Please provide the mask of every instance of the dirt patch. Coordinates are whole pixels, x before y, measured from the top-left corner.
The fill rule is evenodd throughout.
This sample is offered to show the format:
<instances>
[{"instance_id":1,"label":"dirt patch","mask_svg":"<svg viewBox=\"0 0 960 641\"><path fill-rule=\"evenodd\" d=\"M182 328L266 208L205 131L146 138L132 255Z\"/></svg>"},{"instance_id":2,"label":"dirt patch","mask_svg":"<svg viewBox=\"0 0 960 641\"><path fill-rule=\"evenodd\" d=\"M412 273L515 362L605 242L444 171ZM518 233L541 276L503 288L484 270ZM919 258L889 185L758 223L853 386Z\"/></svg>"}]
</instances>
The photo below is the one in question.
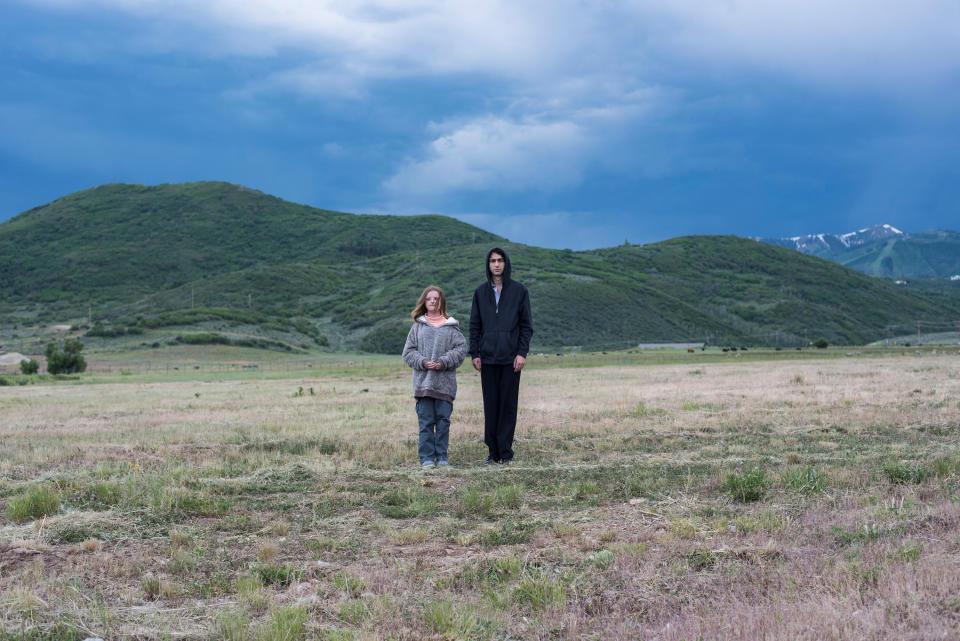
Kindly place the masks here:
<instances>
[{"instance_id":1,"label":"dirt patch","mask_svg":"<svg viewBox=\"0 0 960 641\"><path fill-rule=\"evenodd\" d=\"M35 549L21 545L0 541L0 573L8 573L20 565L37 561L41 562L46 566L56 565L62 563L63 559L57 554L53 552Z\"/></svg>"},{"instance_id":2,"label":"dirt patch","mask_svg":"<svg viewBox=\"0 0 960 641\"><path fill-rule=\"evenodd\" d=\"M30 357L24 355L16 352L10 352L12 353L0 354L0 367L19 366L20 362L24 360L30 360Z\"/></svg>"}]
</instances>

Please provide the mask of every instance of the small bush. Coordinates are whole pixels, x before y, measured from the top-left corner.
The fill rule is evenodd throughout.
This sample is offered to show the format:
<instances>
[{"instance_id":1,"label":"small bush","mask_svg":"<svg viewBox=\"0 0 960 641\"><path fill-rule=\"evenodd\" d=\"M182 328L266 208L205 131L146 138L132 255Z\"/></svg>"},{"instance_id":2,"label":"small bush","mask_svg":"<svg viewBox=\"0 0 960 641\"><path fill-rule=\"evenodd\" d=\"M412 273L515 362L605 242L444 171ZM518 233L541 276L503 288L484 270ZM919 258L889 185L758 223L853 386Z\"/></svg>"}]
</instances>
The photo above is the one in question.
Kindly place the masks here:
<instances>
[{"instance_id":1,"label":"small bush","mask_svg":"<svg viewBox=\"0 0 960 641\"><path fill-rule=\"evenodd\" d=\"M45 355L47 359L47 371L51 374L68 374L85 372L87 364L84 358L80 353L83 349L83 345L78 339L67 339L64 343L62 352L54 343L49 343L45 350Z\"/></svg>"},{"instance_id":2,"label":"small bush","mask_svg":"<svg viewBox=\"0 0 960 641\"><path fill-rule=\"evenodd\" d=\"M27 360L21 360L20 365L21 372L25 375L32 375L37 374L39 368L39 364L36 360L32 359Z\"/></svg>"},{"instance_id":3,"label":"small bush","mask_svg":"<svg viewBox=\"0 0 960 641\"><path fill-rule=\"evenodd\" d=\"M816 339L813 343L813 347L820 349L826 349L829 345L828 341L823 337Z\"/></svg>"},{"instance_id":4,"label":"small bush","mask_svg":"<svg viewBox=\"0 0 960 641\"><path fill-rule=\"evenodd\" d=\"M588 556L587 561L592 565L601 569L605 569L611 566L615 560L615 556L613 552L607 549L602 549Z\"/></svg>"},{"instance_id":5,"label":"small bush","mask_svg":"<svg viewBox=\"0 0 960 641\"><path fill-rule=\"evenodd\" d=\"M766 471L758 467L743 472L738 469L728 474L723 483L723 490L729 494L735 499L744 502L758 501L763 497L769 484Z\"/></svg>"},{"instance_id":6,"label":"small bush","mask_svg":"<svg viewBox=\"0 0 960 641\"><path fill-rule=\"evenodd\" d=\"M60 500L57 491L52 486L43 485L33 487L25 493L14 497L9 500L6 510L8 518L16 522L24 522L55 514L59 508Z\"/></svg>"}]
</instances>

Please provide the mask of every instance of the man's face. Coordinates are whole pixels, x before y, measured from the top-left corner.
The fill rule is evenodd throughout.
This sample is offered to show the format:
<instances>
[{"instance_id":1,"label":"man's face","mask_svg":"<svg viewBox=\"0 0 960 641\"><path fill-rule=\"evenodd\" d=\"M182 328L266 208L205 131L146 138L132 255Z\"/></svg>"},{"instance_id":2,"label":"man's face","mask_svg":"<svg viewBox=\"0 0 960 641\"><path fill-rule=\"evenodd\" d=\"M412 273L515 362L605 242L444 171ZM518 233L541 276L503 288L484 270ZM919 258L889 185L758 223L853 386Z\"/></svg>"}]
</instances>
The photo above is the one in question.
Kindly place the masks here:
<instances>
[{"instance_id":1,"label":"man's face","mask_svg":"<svg viewBox=\"0 0 960 641\"><path fill-rule=\"evenodd\" d=\"M505 261L503 256L497 253L492 253L489 258L488 264L491 274L495 277L500 277L503 273L505 265Z\"/></svg>"}]
</instances>

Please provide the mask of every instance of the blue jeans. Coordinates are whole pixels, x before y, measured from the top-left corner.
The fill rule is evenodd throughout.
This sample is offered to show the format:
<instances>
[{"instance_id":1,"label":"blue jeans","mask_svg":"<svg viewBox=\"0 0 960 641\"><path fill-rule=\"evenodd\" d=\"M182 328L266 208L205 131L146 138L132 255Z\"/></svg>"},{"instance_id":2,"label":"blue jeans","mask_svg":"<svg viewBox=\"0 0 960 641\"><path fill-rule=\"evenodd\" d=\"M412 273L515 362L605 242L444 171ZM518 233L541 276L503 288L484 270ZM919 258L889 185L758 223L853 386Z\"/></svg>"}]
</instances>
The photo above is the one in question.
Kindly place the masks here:
<instances>
[{"instance_id":1,"label":"blue jeans","mask_svg":"<svg viewBox=\"0 0 960 641\"><path fill-rule=\"evenodd\" d=\"M418 452L421 463L434 460L443 461L448 460L448 451L450 418L453 407L453 402L427 397L423 397L416 400L416 408L419 426L419 445Z\"/></svg>"}]
</instances>

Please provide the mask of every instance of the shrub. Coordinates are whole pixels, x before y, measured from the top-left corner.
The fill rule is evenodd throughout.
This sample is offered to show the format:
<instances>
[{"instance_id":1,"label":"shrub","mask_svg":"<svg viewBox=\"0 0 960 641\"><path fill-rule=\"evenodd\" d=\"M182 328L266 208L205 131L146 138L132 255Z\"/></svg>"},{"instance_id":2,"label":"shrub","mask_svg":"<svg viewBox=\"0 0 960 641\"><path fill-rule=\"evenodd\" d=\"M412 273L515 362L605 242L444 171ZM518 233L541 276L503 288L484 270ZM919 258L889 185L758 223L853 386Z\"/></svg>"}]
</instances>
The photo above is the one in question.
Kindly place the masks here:
<instances>
[{"instance_id":1,"label":"shrub","mask_svg":"<svg viewBox=\"0 0 960 641\"><path fill-rule=\"evenodd\" d=\"M59 508L60 502L58 493L53 487L46 485L33 487L25 493L10 499L6 509L8 518L16 522L23 522L54 514Z\"/></svg>"},{"instance_id":2,"label":"shrub","mask_svg":"<svg viewBox=\"0 0 960 641\"><path fill-rule=\"evenodd\" d=\"M33 375L37 373L39 369L39 364L36 360L32 359L28 360L24 359L26 360L21 360L20 365L21 372L26 375Z\"/></svg>"},{"instance_id":3,"label":"shrub","mask_svg":"<svg viewBox=\"0 0 960 641\"><path fill-rule=\"evenodd\" d=\"M47 359L47 371L52 374L68 374L81 372L85 371L87 364L84 358L80 353L83 349L83 345L78 339L68 339L64 342L63 351L59 350L55 343L49 343L45 350L45 355Z\"/></svg>"},{"instance_id":4,"label":"shrub","mask_svg":"<svg viewBox=\"0 0 960 641\"><path fill-rule=\"evenodd\" d=\"M734 498L743 502L750 502L760 500L764 495L769 484L766 471L758 467L742 472L738 469L728 474L723 483L723 489Z\"/></svg>"},{"instance_id":5,"label":"shrub","mask_svg":"<svg viewBox=\"0 0 960 641\"><path fill-rule=\"evenodd\" d=\"M186 334L179 338L183 343L188 344L200 345L201 344L223 344L227 345L231 343L231 340L227 337L220 334L209 332L201 332L203 333Z\"/></svg>"},{"instance_id":6,"label":"shrub","mask_svg":"<svg viewBox=\"0 0 960 641\"><path fill-rule=\"evenodd\" d=\"M367 352L390 354L400 354L403 349L409 329L409 324L391 324L377 328L365 335L360 344L360 350Z\"/></svg>"},{"instance_id":7,"label":"shrub","mask_svg":"<svg viewBox=\"0 0 960 641\"><path fill-rule=\"evenodd\" d=\"M814 348L823 349L827 348L829 344L827 340L823 337L816 339L813 343Z\"/></svg>"}]
</instances>

